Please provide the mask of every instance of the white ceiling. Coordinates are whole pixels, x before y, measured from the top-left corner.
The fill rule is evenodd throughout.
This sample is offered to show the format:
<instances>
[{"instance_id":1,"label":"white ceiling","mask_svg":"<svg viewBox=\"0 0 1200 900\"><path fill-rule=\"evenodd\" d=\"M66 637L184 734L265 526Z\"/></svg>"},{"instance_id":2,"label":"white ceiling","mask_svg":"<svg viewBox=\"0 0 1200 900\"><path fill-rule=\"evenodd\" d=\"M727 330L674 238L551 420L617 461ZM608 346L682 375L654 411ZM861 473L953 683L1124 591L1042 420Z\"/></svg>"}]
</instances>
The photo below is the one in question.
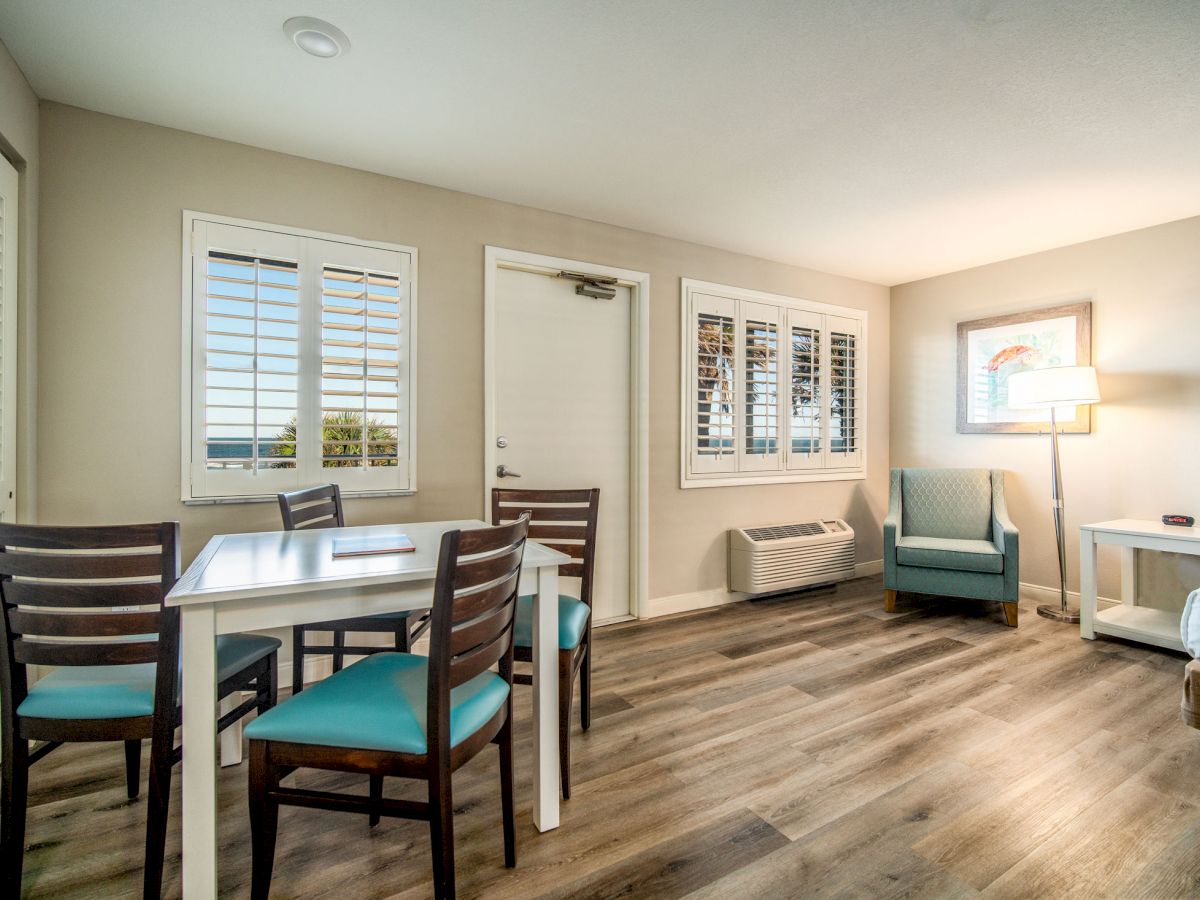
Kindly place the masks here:
<instances>
[{"instance_id":1,"label":"white ceiling","mask_svg":"<svg viewBox=\"0 0 1200 900\"><path fill-rule=\"evenodd\" d=\"M0 35L41 97L104 112L890 284L1200 214L1200 3L1195 0L630 0L352 0L6 0L0 4ZM307 57L288 42L280 25L293 14L326 18L349 34L353 50L333 62Z\"/></svg>"}]
</instances>

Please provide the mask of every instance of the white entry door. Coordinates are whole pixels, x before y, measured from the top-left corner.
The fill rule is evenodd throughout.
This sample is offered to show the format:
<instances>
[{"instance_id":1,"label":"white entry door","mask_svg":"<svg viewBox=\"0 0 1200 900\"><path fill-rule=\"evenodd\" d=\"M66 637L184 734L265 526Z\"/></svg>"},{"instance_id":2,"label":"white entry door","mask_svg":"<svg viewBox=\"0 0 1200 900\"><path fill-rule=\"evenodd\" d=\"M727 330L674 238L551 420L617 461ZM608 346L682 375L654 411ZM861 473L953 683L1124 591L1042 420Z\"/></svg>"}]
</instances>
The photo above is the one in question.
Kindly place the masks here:
<instances>
[{"instance_id":1,"label":"white entry door","mask_svg":"<svg viewBox=\"0 0 1200 900\"><path fill-rule=\"evenodd\" d=\"M0 521L14 521L16 514L16 359L17 279L18 257L17 240L18 230L18 175L16 169L0 155Z\"/></svg>"},{"instance_id":2,"label":"white entry door","mask_svg":"<svg viewBox=\"0 0 1200 900\"><path fill-rule=\"evenodd\" d=\"M631 553L631 291L618 284L613 299L596 299L576 294L576 282L548 273L500 267L495 272L493 320L494 415L484 439L492 443L495 464L517 475L499 478L494 466L488 473L489 486L532 489L600 489L597 555L593 589L593 622L600 623L628 616L632 610ZM563 593L574 591L573 579L564 579Z\"/></svg>"}]
</instances>

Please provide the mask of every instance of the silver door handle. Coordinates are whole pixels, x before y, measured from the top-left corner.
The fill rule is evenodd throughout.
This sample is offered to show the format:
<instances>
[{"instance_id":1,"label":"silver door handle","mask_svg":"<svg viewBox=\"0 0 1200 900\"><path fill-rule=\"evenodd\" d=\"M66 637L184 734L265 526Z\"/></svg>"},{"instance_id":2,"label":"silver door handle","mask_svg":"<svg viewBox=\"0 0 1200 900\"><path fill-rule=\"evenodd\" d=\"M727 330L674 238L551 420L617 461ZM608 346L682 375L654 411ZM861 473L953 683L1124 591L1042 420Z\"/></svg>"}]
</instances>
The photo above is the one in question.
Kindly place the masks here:
<instances>
[{"instance_id":1,"label":"silver door handle","mask_svg":"<svg viewBox=\"0 0 1200 900\"><path fill-rule=\"evenodd\" d=\"M496 475L500 478L509 477L520 478L520 474L510 470L505 465L501 464L496 467Z\"/></svg>"}]
</instances>

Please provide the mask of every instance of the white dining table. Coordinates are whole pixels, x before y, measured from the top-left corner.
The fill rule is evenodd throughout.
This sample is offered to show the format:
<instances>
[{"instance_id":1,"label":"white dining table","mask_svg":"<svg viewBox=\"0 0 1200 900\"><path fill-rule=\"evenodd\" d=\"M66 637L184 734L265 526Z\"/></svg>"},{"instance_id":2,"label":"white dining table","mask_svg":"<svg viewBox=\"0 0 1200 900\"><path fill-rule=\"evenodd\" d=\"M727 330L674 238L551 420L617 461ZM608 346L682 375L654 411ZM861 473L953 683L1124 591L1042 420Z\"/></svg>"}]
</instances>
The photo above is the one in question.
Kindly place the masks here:
<instances>
[{"instance_id":1,"label":"white dining table","mask_svg":"<svg viewBox=\"0 0 1200 900\"><path fill-rule=\"evenodd\" d=\"M182 878L185 898L217 896L217 761L216 636L224 634L430 607L441 537L446 531L486 527L480 520L450 521L214 536L166 597L166 604L180 609L183 676L183 723ZM570 557L529 540L525 549L520 593L533 595L533 823L542 832L559 825L558 684L557 674L558 570ZM387 536L405 534L417 548L413 552L334 559L332 554L334 538Z\"/></svg>"}]
</instances>

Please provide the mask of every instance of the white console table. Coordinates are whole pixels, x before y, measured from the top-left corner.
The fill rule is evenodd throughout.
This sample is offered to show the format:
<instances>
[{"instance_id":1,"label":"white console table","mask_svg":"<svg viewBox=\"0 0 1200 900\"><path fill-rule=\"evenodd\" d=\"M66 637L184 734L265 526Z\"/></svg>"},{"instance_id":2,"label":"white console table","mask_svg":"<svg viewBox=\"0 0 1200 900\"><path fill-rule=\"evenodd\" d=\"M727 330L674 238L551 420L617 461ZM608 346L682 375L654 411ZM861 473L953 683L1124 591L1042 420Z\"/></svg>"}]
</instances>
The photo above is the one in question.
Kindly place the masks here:
<instances>
[{"instance_id":1,"label":"white console table","mask_svg":"<svg viewBox=\"0 0 1200 900\"><path fill-rule=\"evenodd\" d=\"M1137 549L1200 555L1200 527L1177 527L1150 520L1121 519L1084 525L1080 529L1080 629L1082 638L1093 639L1097 633L1104 634L1184 652L1180 631L1180 613L1137 605L1136 553ZM1098 610L1096 565L1098 548L1102 543L1121 547L1121 604Z\"/></svg>"}]
</instances>

